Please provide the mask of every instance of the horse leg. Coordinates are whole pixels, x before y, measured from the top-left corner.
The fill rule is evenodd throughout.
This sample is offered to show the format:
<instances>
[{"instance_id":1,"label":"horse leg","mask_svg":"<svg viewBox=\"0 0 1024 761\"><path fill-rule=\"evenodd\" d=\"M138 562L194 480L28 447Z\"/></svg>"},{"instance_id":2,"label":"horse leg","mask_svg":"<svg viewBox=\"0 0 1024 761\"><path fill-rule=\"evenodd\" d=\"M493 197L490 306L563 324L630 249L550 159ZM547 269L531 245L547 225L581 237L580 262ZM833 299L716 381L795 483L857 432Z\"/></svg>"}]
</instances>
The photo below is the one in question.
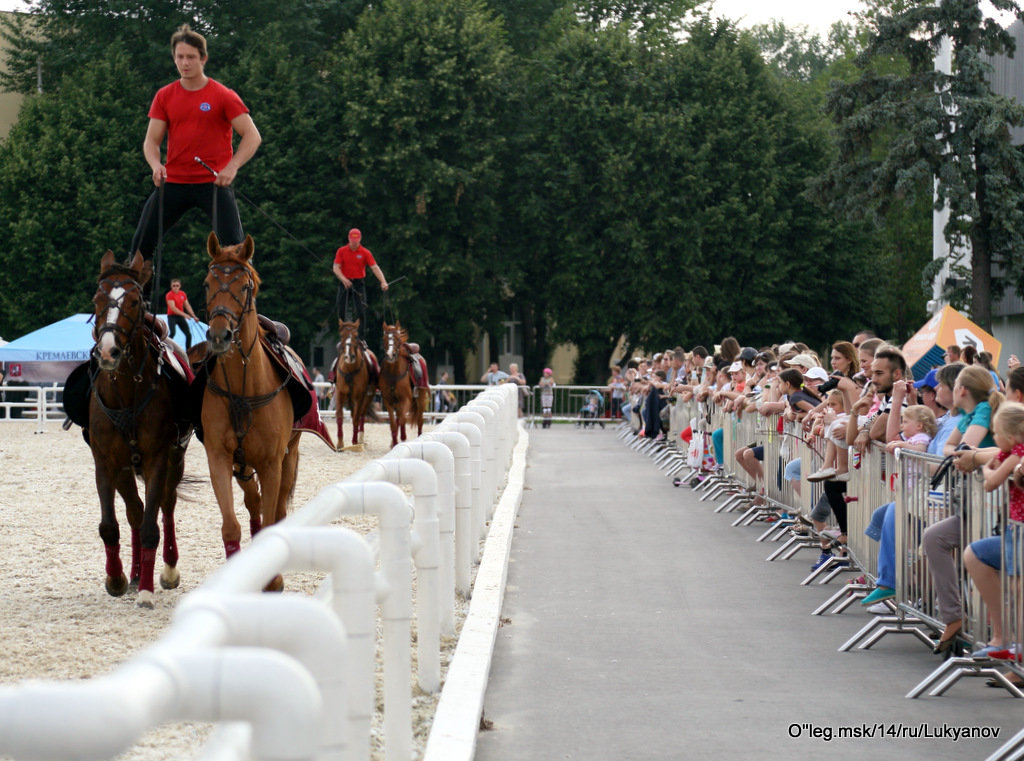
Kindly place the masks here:
<instances>
[{"instance_id":1,"label":"horse leg","mask_svg":"<svg viewBox=\"0 0 1024 761\"><path fill-rule=\"evenodd\" d=\"M260 492L262 497L261 511L264 524L269 526L275 524L287 509L287 502L282 492L283 488L286 484L285 469L289 456L293 459L291 466L291 481L287 485L289 490L293 487L297 466L298 449L296 440L294 450L288 449L279 457L271 457L264 463L259 471ZM263 588L266 592L278 592L283 590L284 585L282 576L278 574Z\"/></svg>"},{"instance_id":2,"label":"horse leg","mask_svg":"<svg viewBox=\"0 0 1024 761\"><path fill-rule=\"evenodd\" d=\"M141 531L141 570L139 582L138 607L153 608L154 579L156 556L160 541L160 528L158 524L158 517L168 481L168 462L163 458L155 458L146 472L146 496Z\"/></svg>"},{"instance_id":3,"label":"horse leg","mask_svg":"<svg viewBox=\"0 0 1024 761\"><path fill-rule=\"evenodd\" d=\"M341 391L335 386L334 396L335 400L334 407L334 416L338 423L338 449L345 449L345 434L341 431L345 420L345 409L341 403ZM355 421L352 421L352 425L355 426Z\"/></svg>"},{"instance_id":4,"label":"horse leg","mask_svg":"<svg viewBox=\"0 0 1024 761\"><path fill-rule=\"evenodd\" d=\"M261 498L259 485L255 479L251 479L247 481L238 481L239 485L243 492L244 504L249 515L250 531L250 537L253 538L261 529L263 525L261 514Z\"/></svg>"},{"instance_id":5,"label":"horse leg","mask_svg":"<svg viewBox=\"0 0 1024 761\"><path fill-rule=\"evenodd\" d=\"M174 444L169 451L169 474L165 487L164 498L162 502L163 534L163 559L165 564L160 576L160 582L163 589L176 589L180 582L180 574L176 567L179 557L176 541L174 514L177 498L177 487L183 477L185 449Z\"/></svg>"},{"instance_id":6,"label":"horse leg","mask_svg":"<svg viewBox=\"0 0 1024 761\"><path fill-rule=\"evenodd\" d=\"M389 407L388 411L392 442L391 445L393 449L397 445L398 441L398 434L399 422L398 413L390 408Z\"/></svg>"},{"instance_id":7,"label":"horse leg","mask_svg":"<svg viewBox=\"0 0 1024 761\"><path fill-rule=\"evenodd\" d=\"M207 450L211 482L222 518L222 538L227 559L240 550L241 529L234 512L232 489L232 460L230 454L223 451L216 451L208 445ZM212 434L208 431L207 436Z\"/></svg>"},{"instance_id":8,"label":"horse leg","mask_svg":"<svg viewBox=\"0 0 1024 761\"><path fill-rule=\"evenodd\" d=\"M139 496L135 476L131 468L124 468L118 474L116 487L125 504L127 518L130 530L131 550L131 562L129 576L130 587L137 588L141 571L141 527L143 519L143 504Z\"/></svg>"},{"instance_id":9,"label":"horse leg","mask_svg":"<svg viewBox=\"0 0 1024 761\"><path fill-rule=\"evenodd\" d=\"M282 474L278 494L275 522L283 521L287 515L287 511L292 497L297 479L297 473L299 461L299 447L300 433L296 432L289 442L288 449L282 462Z\"/></svg>"},{"instance_id":10,"label":"horse leg","mask_svg":"<svg viewBox=\"0 0 1024 761\"><path fill-rule=\"evenodd\" d=\"M124 594L128 586L128 581L123 572L123 566L120 559L119 528L116 517L114 501L114 485L110 474L98 466L96 472L96 484L101 507L101 521L99 525L99 533L105 547L106 561L106 571L105 588L111 596L119 597Z\"/></svg>"},{"instance_id":11,"label":"horse leg","mask_svg":"<svg viewBox=\"0 0 1024 761\"><path fill-rule=\"evenodd\" d=\"M401 439L404 443L407 439L406 429L407 421L410 415L411 407L411 394L409 399L400 400L399 407L400 433Z\"/></svg>"}]
</instances>

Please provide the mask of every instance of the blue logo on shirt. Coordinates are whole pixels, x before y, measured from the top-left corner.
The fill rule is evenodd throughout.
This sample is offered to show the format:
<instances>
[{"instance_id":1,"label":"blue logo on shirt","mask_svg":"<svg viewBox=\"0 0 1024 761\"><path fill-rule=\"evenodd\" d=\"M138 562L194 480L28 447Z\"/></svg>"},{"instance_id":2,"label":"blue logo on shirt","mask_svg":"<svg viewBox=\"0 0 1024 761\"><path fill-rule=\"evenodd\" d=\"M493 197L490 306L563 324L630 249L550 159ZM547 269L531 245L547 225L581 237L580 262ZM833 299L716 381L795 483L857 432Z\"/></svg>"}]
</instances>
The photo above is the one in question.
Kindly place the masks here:
<instances>
[{"instance_id":1,"label":"blue logo on shirt","mask_svg":"<svg viewBox=\"0 0 1024 761\"><path fill-rule=\"evenodd\" d=\"M211 110L211 105L208 103L204 102L200 104L200 110L206 112Z\"/></svg>"}]
</instances>

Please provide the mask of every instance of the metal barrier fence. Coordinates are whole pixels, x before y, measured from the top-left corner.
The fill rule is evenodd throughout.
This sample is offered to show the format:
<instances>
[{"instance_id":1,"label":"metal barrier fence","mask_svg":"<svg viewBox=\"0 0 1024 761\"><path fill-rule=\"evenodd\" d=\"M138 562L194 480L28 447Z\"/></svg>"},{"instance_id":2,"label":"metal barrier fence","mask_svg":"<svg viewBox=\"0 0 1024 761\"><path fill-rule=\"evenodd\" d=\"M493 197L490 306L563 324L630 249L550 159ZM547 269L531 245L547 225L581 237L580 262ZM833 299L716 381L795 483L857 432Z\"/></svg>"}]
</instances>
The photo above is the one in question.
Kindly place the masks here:
<instances>
[{"instance_id":1,"label":"metal barrier fence","mask_svg":"<svg viewBox=\"0 0 1024 761\"><path fill-rule=\"evenodd\" d=\"M961 645L970 649L988 643L994 617L999 622L1006 648L1000 657L952 657L907 695L940 695L963 676L991 676L1005 682L1012 695L1024 698L1024 692L1007 683L1004 673L1011 670L1024 678L1024 605L1016 569L1024 567L1024 542L1018 541L1024 526L1008 520L1008 490L1005 484L986 494L980 470L966 475L950 468L938 489L931 489L931 475L942 458L907 449L894 456L875 441L862 457L850 450L851 478L845 489L847 526L846 557L835 557L835 566L847 560L849 569L862 573L866 581L847 584L814 613L839 612L871 590L880 555L880 544L865 534L876 510L891 510L895 526L892 551L886 543L885 552L895 554L895 597L888 602L892 615L878 616L839 649L868 649L887 633L911 633L931 648L947 623L938 609L936 584L921 544L925 530L950 519L960 527L959 546L952 564L962 599ZM670 464L670 475L689 467L688 482L702 493L701 499L729 497L716 511L748 507L748 515L786 512L806 519L822 494L822 485L809 482L806 475L821 467L824 441L811 439L796 423L781 423L776 415L725 413L713 404L679 400L671 416L667 442L643 442L639 448ZM997 611L990 611L959 559L968 544L995 534L1003 538ZM692 425L695 438L721 429L722 467L710 470L687 460L679 432ZM819 536L792 530L797 521L780 520L781 531L771 528L757 539L789 537L787 542L768 559L787 558L803 547L818 548ZM736 450L753 444L764 446L764 481L757 483L736 461ZM799 491L784 476L785 465L797 456L801 461ZM840 569L827 567L805 579L804 584L823 572L822 584L832 579ZM1018 737L1018 746L1024 750L1024 732ZM662 450L677 450L666 458ZM835 529L820 536L835 535Z\"/></svg>"}]
</instances>

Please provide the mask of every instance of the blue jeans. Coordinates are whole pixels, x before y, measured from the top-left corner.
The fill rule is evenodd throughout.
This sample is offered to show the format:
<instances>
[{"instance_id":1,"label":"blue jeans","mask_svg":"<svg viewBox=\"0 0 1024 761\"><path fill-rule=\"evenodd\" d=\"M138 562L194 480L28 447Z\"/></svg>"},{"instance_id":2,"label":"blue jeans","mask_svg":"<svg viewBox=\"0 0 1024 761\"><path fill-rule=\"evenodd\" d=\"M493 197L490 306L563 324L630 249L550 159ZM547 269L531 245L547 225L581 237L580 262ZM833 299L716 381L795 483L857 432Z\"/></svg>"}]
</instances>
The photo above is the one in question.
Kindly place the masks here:
<instances>
[{"instance_id":1,"label":"blue jeans","mask_svg":"<svg viewBox=\"0 0 1024 761\"><path fill-rule=\"evenodd\" d=\"M895 589L895 503L891 502L876 509L873 514L870 524L864 533L869 537L879 542L879 552L876 585L892 589Z\"/></svg>"}]
</instances>

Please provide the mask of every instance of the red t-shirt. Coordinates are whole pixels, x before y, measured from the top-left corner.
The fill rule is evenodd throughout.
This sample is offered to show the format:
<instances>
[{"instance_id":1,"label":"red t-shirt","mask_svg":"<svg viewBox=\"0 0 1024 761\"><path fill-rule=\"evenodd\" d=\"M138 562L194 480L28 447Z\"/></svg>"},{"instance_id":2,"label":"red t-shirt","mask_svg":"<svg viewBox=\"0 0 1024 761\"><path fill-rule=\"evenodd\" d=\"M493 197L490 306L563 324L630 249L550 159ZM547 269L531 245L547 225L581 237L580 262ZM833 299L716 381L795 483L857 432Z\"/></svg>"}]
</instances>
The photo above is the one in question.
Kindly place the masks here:
<instances>
[{"instance_id":1,"label":"red t-shirt","mask_svg":"<svg viewBox=\"0 0 1024 761\"><path fill-rule=\"evenodd\" d=\"M182 312L184 312L184 305L187 299L185 292L179 289L178 291L171 290L167 293L165 298L168 303L168 314L170 315L179 314L171 309L170 302L174 302L175 306Z\"/></svg>"},{"instance_id":2,"label":"red t-shirt","mask_svg":"<svg viewBox=\"0 0 1024 761\"><path fill-rule=\"evenodd\" d=\"M377 265L371 252L361 245L354 252L348 244L337 250L334 260L335 264L340 263L342 273L348 280L364 278L366 267Z\"/></svg>"},{"instance_id":3,"label":"red t-shirt","mask_svg":"<svg viewBox=\"0 0 1024 761\"><path fill-rule=\"evenodd\" d=\"M168 182L192 184L213 182L213 176L193 159L197 156L219 173L233 156L231 120L249 111L238 95L232 90L211 79L198 91L187 91L178 80L158 90L151 105L148 116L165 122L168 128L166 165Z\"/></svg>"}]
</instances>

